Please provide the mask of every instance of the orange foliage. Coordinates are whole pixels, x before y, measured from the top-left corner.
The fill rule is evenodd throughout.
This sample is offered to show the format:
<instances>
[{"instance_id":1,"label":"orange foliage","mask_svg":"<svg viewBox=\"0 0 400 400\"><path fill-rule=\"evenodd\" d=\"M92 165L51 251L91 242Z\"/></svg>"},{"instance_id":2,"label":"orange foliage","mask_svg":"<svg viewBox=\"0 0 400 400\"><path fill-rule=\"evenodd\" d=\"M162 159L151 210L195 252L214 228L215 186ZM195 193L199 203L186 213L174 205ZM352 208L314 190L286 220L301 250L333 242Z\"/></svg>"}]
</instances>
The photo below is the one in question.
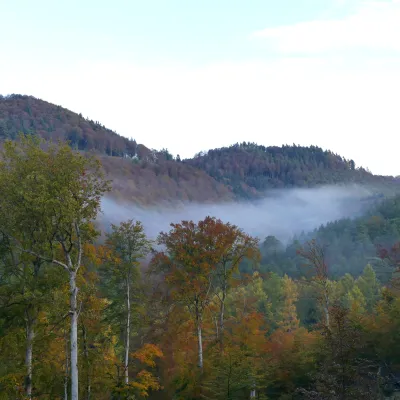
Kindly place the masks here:
<instances>
[{"instance_id":1,"label":"orange foliage","mask_svg":"<svg viewBox=\"0 0 400 400\"><path fill-rule=\"evenodd\" d=\"M156 365L155 359L164 357L163 356L163 354L159 347L153 344L144 344L143 347L132 354L133 357L136 358L142 363L150 367L155 367Z\"/></svg>"}]
</instances>

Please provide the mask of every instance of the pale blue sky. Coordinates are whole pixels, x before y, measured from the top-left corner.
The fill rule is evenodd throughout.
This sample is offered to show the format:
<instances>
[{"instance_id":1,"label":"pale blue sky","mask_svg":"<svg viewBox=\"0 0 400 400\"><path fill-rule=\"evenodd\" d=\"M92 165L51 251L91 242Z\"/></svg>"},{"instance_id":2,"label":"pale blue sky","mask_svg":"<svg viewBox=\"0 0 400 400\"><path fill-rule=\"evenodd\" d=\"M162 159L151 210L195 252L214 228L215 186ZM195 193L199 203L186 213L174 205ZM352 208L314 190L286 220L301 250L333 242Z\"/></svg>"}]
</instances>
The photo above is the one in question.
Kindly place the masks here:
<instances>
[{"instance_id":1,"label":"pale blue sky","mask_svg":"<svg viewBox=\"0 0 400 400\"><path fill-rule=\"evenodd\" d=\"M17 93L30 94L61 105L100 121L120 133L153 148L168 147L172 153L190 157L196 152L245 140L267 145L290 143L319 145L339 153L380 174L400 174L400 165L397 161L397 147L400 125L398 114L400 85L400 3L394 0L169 0L115 1L69 0L0 0L2 34L0 38L0 94Z\"/></svg>"},{"instance_id":2,"label":"pale blue sky","mask_svg":"<svg viewBox=\"0 0 400 400\"><path fill-rule=\"evenodd\" d=\"M331 9L333 15L335 1L325 0L144 0L115 0L111 1L79 0L37 0L2 0L2 30L10 34L1 37L6 49L18 57L53 61L55 57L68 63L77 59L108 60L113 57L141 63L167 62L171 60L193 63L202 63L218 60L239 60L268 57L267 53L261 54L259 45L248 42L248 35L256 30L290 24L315 18L327 12L327 4ZM23 50L19 56L17 48Z\"/></svg>"}]
</instances>

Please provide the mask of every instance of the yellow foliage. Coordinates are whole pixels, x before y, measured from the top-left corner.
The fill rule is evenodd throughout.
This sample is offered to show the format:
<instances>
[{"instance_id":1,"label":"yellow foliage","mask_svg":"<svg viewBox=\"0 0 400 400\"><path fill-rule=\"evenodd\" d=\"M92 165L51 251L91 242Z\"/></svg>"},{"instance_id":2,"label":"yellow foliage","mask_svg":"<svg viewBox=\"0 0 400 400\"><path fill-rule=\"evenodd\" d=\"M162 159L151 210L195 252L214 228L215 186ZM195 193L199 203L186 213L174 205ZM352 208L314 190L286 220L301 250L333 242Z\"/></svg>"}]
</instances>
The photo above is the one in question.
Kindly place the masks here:
<instances>
[{"instance_id":1,"label":"yellow foliage","mask_svg":"<svg viewBox=\"0 0 400 400\"><path fill-rule=\"evenodd\" d=\"M158 358L162 358L163 354L159 347L153 344L145 344L142 348L132 354L133 357L138 359L141 362L146 365L150 367L154 367L156 366L155 359Z\"/></svg>"}]
</instances>

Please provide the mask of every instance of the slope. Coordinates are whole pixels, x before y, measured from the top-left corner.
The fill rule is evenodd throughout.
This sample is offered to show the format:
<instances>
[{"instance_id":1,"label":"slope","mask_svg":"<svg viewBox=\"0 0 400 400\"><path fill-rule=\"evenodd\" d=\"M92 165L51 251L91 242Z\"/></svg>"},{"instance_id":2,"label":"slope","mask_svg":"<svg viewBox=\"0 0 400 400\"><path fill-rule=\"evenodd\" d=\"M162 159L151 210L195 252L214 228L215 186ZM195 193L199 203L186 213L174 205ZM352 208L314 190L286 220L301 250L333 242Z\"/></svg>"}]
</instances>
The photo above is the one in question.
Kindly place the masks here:
<instances>
[{"instance_id":1,"label":"slope","mask_svg":"<svg viewBox=\"0 0 400 400\"><path fill-rule=\"evenodd\" d=\"M94 151L101 159L109 178L113 180L113 196L118 199L146 205L152 204L184 202L188 201L211 202L233 199L233 194L226 186L218 182L203 171L191 166L180 163L174 160L167 150L159 151L151 150L133 140L121 136L97 122L85 118L81 115L61 107L30 96L15 95L4 97L0 95L0 140L15 139L20 131L26 134L36 134L46 139L59 140L68 140L75 149L82 151Z\"/></svg>"},{"instance_id":2,"label":"slope","mask_svg":"<svg viewBox=\"0 0 400 400\"><path fill-rule=\"evenodd\" d=\"M379 192L390 192L397 191L400 182L394 178L375 176L362 168L356 168L354 161L345 159L337 155L314 146L308 147L293 146L273 147L265 147L250 143L244 143L200 153L192 159L181 161L175 158L165 149L160 151L152 150L132 139L125 138L98 122L86 118L62 107L30 96L18 95L0 96L0 140L15 139L19 132L39 135L46 139L59 140L68 140L74 148L80 151L94 151L101 159L110 179L114 181L113 196L122 200L127 200L144 205L166 203L175 204L181 202L211 202L258 198L264 196L266 191L272 188L311 187L326 184L349 183L359 183L372 185Z\"/></svg>"},{"instance_id":3,"label":"slope","mask_svg":"<svg viewBox=\"0 0 400 400\"><path fill-rule=\"evenodd\" d=\"M307 147L295 146L267 147L245 142L227 147L220 148L197 154L193 159L183 160L187 164L203 170L217 180L229 186L237 196L247 198L262 196L266 190L273 188L304 187L310 187L327 184L354 183L376 185L381 191L386 187L398 186L399 181L392 177L376 176L362 168L356 168L354 160L347 160L340 156L315 146Z\"/></svg>"},{"instance_id":4,"label":"slope","mask_svg":"<svg viewBox=\"0 0 400 400\"><path fill-rule=\"evenodd\" d=\"M389 248L400 241L400 195L385 199L377 199L375 206L371 207L364 215L354 219L346 218L330 222L321 226L312 232L304 233L296 237L286 246L274 236L267 237L261 245L262 259L262 272L272 271L280 274L287 273L293 276L302 276L305 272L304 259L297 255L297 249L309 240L314 239L325 249L326 260L328 264L328 271L331 276L336 278L348 273L354 276L359 276L368 263L374 266L377 275L382 282L387 282L393 271L382 263L377 257L377 250L379 246Z\"/></svg>"}]
</instances>

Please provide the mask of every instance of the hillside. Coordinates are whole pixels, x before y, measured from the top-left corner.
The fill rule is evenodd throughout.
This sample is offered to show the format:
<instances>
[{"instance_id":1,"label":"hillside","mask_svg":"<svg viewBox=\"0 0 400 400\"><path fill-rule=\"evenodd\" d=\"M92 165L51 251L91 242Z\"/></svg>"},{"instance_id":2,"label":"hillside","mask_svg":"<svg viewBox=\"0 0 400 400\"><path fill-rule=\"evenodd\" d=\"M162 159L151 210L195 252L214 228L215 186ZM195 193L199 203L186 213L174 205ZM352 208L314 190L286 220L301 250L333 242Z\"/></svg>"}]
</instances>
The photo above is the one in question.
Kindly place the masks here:
<instances>
[{"instance_id":1,"label":"hillside","mask_svg":"<svg viewBox=\"0 0 400 400\"><path fill-rule=\"evenodd\" d=\"M18 132L29 133L35 133L47 139L51 139L55 140L60 139L70 141L73 147L79 150L94 150L104 154L116 156L135 156L137 149L137 144L134 140L130 140L119 135L97 122L84 118L81 114L77 114L64 108L30 96L14 95L4 97L0 97L0 139L15 139Z\"/></svg>"},{"instance_id":2,"label":"hillside","mask_svg":"<svg viewBox=\"0 0 400 400\"><path fill-rule=\"evenodd\" d=\"M211 150L205 153L200 153L192 159L183 160L186 164L199 168L220 182L230 187L235 194L240 197L250 198L260 196L267 190L273 188L308 187L327 184L346 183L357 183L372 184L380 187L399 182L395 178L389 177L376 176L362 168L356 168L354 160L347 160L340 156L315 146L307 147L295 146L267 147L245 142L227 147Z\"/></svg>"},{"instance_id":3,"label":"hillside","mask_svg":"<svg viewBox=\"0 0 400 400\"><path fill-rule=\"evenodd\" d=\"M154 163L146 161L133 163L129 160L115 157L101 156L101 160L104 168L108 175L113 181L113 189L112 194L114 198L125 201L130 201L144 205L171 204L177 205L181 202L212 202L233 200L235 195L225 186L212 178L202 171L190 166L185 165L174 161L165 161L161 163Z\"/></svg>"},{"instance_id":4,"label":"hillside","mask_svg":"<svg viewBox=\"0 0 400 400\"><path fill-rule=\"evenodd\" d=\"M48 139L70 141L72 147L81 151L94 151L101 159L109 177L113 182L113 197L145 205L165 203L226 201L236 199L252 199L263 196L266 190L273 188L310 187L324 184L341 183L365 183L373 185L380 191L397 189L399 181L394 178L375 176L361 168L356 168L354 160L347 160L337 155L314 146L308 147L293 146L273 147L265 147L250 143L244 143L209 151L183 161L175 160L166 148L160 151L152 150L134 140L123 137L99 123L64 108L30 96L18 95L0 96L0 140L15 139L18 133L36 134Z\"/></svg>"},{"instance_id":5,"label":"hillside","mask_svg":"<svg viewBox=\"0 0 400 400\"><path fill-rule=\"evenodd\" d=\"M297 249L307 241L313 239L317 240L318 244L324 246L330 276L338 278L349 272L353 276L359 276L368 263L373 265L381 282L387 282L392 272L386 268L377 257L377 249L379 245L388 248L400 240L400 195L379 202L364 215L354 219L346 218L330 222L310 232L304 233L295 238L286 246L275 237L271 235L265 239L261 246L262 258L262 272L273 271L281 274L286 273L298 277L304 274L304 260L296 254Z\"/></svg>"},{"instance_id":6,"label":"hillside","mask_svg":"<svg viewBox=\"0 0 400 400\"><path fill-rule=\"evenodd\" d=\"M15 139L19 131L28 134L37 134L47 139L56 140L60 139L70 141L72 147L82 151L94 151L101 159L109 178L113 180L113 197L146 205L184 201L214 202L233 199L233 194L227 187L199 169L174 161L168 151L154 151L141 144L137 144L135 140L128 139L121 136L97 122L85 118L80 114L75 113L64 108L30 96L13 95L5 97L0 96L0 140Z\"/></svg>"}]
</instances>

